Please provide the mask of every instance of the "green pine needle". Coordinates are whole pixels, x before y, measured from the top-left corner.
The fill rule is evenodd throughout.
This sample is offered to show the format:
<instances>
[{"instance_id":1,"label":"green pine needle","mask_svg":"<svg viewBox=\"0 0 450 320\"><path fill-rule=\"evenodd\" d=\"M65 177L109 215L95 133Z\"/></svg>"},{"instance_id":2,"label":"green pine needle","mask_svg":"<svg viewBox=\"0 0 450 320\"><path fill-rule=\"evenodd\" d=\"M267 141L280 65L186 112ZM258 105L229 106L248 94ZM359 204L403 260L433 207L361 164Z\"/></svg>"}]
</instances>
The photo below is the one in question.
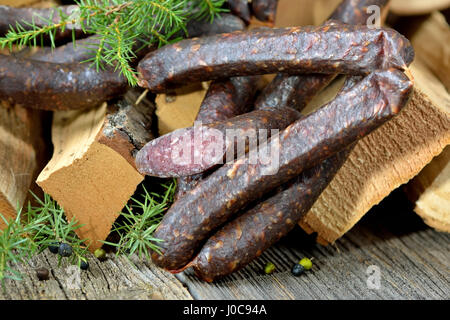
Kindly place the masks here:
<instances>
[{"instance_id":1,"label":"green pine needle","mask_svg":"<svg viewBox=\"0 0 450 320\"><path fill-rule=\"evenodd\" d=\"M43 26L37 26L34 21L17 23L4 37L0 37L0 47L12 50L13 44L21 47L43 45L44 35L50 39L51 46L55 47L54 39L57 31L64 31L68 26L77 24L82 26L84 33L98 36L100 41L93 51L92 59L87 60L99 70L107 66L112 66L127 78L131 86L137 84L137 74L130 64L137 51L145 45L161 45L178 40L178 38L173 39L173 35L186 30L186 22L193 19L208 19L213 20L220 12L227 11L221 7L226 0L109 0L78 0L79 9L68 16L59 11L60 21L56 23L52 22L52 17L46 18L39 16L40 22L45 22ZM71 37L75 40L74 30Z\"/></svg>"},{"instance_id":2,"label":"green pine needle","mask_svg":"<svg viewBox=\"0 0 450 320\"><path fill-rule=\"evenodd\" d=\"M163 184L165 191L163 195L154 193L150 193L144 188L143 200L140 201L135 198L131 198L131 205L126 206L125 211L121 213L122 219L117 221L112 230L120 235L120 239L118 243L108 242L103 242L109 245L113 246L117 248L117 255L123 254L129 257L135 254L139 257L149 259L149 249L160 253L160 248L157 244L163 240L153 237L153 233L159 225L164 213L173 201L173 197L175 189L175 182L168 184Z\"/></svg>"},{"instance_id":3,"label":"green pine needle","mask_svg":"<svg viewBox=\"0 0 450 320\"><path fill-rule=\"evenodd\" d=\"M75 233L75 230L81 227L73 218L70 222L66 221L64 211L49 195L45 194L43 201L33 194L39 206L35 207L28 203L26 210L20 209L17 212L16 218L7 220L0 212L0 218L5 222L6 226L5 230L0 230L0 281L3 285L5 279L21 280L21 276L12 266L19 263L25 263L35 254L41 252L56 242L63 242L69 244L73 250L73 254L69 257L70 263L80 265L81 261L86 261L87 247L83 244L86 240L80 240ZM59 255L59 263L63 259Z\"/></svg>"}]
</instances>

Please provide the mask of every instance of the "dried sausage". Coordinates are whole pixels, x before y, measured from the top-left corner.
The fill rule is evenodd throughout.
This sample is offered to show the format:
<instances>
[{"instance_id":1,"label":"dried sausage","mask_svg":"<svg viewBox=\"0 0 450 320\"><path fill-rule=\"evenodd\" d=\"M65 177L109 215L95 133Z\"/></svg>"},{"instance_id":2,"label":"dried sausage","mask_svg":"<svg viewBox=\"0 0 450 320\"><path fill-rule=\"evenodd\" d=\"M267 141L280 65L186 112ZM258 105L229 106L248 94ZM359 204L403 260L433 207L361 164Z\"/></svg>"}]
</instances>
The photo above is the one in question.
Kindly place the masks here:
<instances>
[{"instance_id":1,"label":"dried sausage","mask_svg":"<svg viewBox=\"0 0 450 320\"><path fill-rule=\"evenodd\" d=\"M236 32L194 39L184 40L174 44L165 46L148 54L138 65L141 86L146 87L155 92L161 92L183 83L239 76L278 72L297 73L341 73L355 75L366 74L377 69L397 68L404 69L407 62L413 59L413 50L410 41L392 29L373 29L363 26L326 25L321 27L299 27L276 29L256 29L244 32Z\"/></svg>"},{"instance_id":2,"label":"dried sausage","mask_svg":"<svg viewBox=\"0 0 450 320\"><path fill-rule=\"evenodd\" d=\"M86 108L95 106L109 99L120 96L127 90L127 80L116 72L109 70L98 72L87 64L60 64L22 59L18 59L11 56L0 55L0 99L21 104L27 107L46 110L65 110Z\"/></svg>"},{"instance_id":3,"label":"dried sausage","mask_svg":"<svg viewBox=\"0 0 450 320\"><path fill-rule=\"evenodd\" d=\"M329 84L334 79L335 75L312 74L308 75L290 75L280 73L274 79L262 92L259 96L255 104L255 109L264 108L288 106L298 110L303 110L316 94ZM387 5L390 0L343 0L331 15L330 19L353 25L365 24L372 13L367 11L367 8L372 5L378 6L381 12ZM407 61L408 65L412 61Z\"/></svg>"},{"instance_id":4,"label":"dried sausage","mask_svg":"<svg viewBox=\"0 0 450 320\"><path fill-rule=\"evenodd\" d=\"M34 21L35 26L40 27L48 25L46 20L50 20L54 23L58 23L61 19L60 11L65 16L70 16L71 14L75 14L78 9L78 5L70 5L53 8L18 8L0 5L0 36L6 35L12 25L16 30L16 23L18 23L26 30L31 30L31 27L24 23L24 21L30 23ZM77 37L83 34L81 26L77 24L67 24L65 30L62 32L56 32L55 36L55 40L66 39L70 39L72 36L73 29Z\"/></svg>"},{"instance_id":5,"label":"dried sausage","mask_svg":"<svg viewBox=\"0 0 450 320\"><path fill-rule=\"evenodd\" d=\"M228 0L227 2L231 12L241 18L247 24L251 23L250 22L251 16L250 9L248 4L248 0Z\"/></svg>"},{"instance_id":6,"label":"dried sausage","mask_svg":"<svg viewBox=\"0 0 450 320\"><path fill-rule=\"evenodd\" d=\"M255 17L260 21L274 23L275 21L276 12L277 8L278 0L253 0L252 3L252 10Z\"/></svg>"},{"instance_id":7,"label":"dried sausage","mask_svg":"<svg viewBox=\"0 0 450 320\"><path fill-rule=\"evenodd\" d=\"M258 76L252 77L239 77L223 80L213 81L210 85L195 120L207 124L219 121L223 121L238 115L248 112L253 106L254 96L257 88ZM179 178L177 181L177 189L175 195L176 200L190 190L194 188L196 184L204 178L209 172L198 174Z\"/></svg>"},{"instance_id":8,"label":"dried sausage","mask_svg":"<svg viewBox=\"0 0 450 320\"><path fill-rule=\"evenodd\" d=\"M136 155L136 166L140 173L153 176L164 177L181 177L200 173L222 162L225 157L234 159L234 155L243 153L248 150L249 145L247 138L250 142L250 147L257 147L260 130L265 129L263 138L267 138L272 129L283 129L301 117L300 113L290 108L284 108L279 110L258 110L240 115L224 121L215 122L210 124L191 127L177 130L153 140L144 146Z\"/></svg>"},{"instance_id":9,"label":"dried sausage","mask_svg":"<svg viewBox=\"0 0 450 320\"><path fill-rule=\"evenodd\" d=\"M211 237L207 241L195 258L187 267L193 267L196 275L206 281L210 282L236 271L245 266L294 228L303 215L308 212L316 200L327 186L346 159L352 148L350 147L312 168L305 171L291 183L284 187L282 191L258 204L227 224Z\"/></svg>"},{"instance_id":10,"label":"dried sausage","mask_svg":"<svg viewBox=\"0 0 450 320\"><path fill-rule=\"evenodd\" d=\"M400 112L412 92L412 81L401 71L394 69L382 71L376 71L367 76L350 90L338 96L332 101L313 113L297 121L281 132L279 139L272 139L260 152L264 155L270 154L279 155L277 168L270 162L263 162L260 157L256 163L251 163L248 158L243 157L232 163L227 163L204 180L194 189L174 203L164 217L154 236L162 240L161 245L162 249L161 254L153 252L152 259L158 265L170 270L180 269L191 260L201 244L213 232L247 204L295 177L304 170L322 162L327 158L342 150ZM275 169L276 174L269 174ZM276 155L272 158L276 163Z\"/></svg>"}]
</instances>

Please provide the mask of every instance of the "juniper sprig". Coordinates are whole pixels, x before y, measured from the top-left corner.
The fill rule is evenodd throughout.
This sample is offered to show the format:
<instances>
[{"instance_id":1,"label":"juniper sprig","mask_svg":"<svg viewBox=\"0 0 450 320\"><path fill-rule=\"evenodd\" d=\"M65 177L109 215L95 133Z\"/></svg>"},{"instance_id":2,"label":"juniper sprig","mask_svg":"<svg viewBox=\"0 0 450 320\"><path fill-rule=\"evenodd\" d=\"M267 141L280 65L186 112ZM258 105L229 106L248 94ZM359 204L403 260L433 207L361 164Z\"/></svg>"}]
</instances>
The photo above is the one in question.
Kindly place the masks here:
<instances>
[{"instance_id":1,"label":"juniper sprig","mask_svg":"<svg viewBox=\"0 0 450 320\"><path fill-rule=\"evenodd\" d=\"M125 207L125 212L121 213L122 219L117 220L111 231L119 233L120 239L117 243L104 241L104 243L117 248L117 255L122 254L130 257L135 254L141 258L149 258L149 249L160 252L158 244L162 240L153 237L153 233L159 225L165 212L173 201L173 197L176 184L173 182L169 184L161 184L165 189L164 194L150 193L143 186L144 192L141 196L142 200L139 200L135 197L131 198L131 204Z\"/></svg>"},{"instance_id":2,"label":"juniper sprig","mask_svg":"<svg viewBox=\"0 0 450 320\"><path fill-rule=\"evenodd\" d=\"M137 74L130 64L131 60L136 57L136 51L145 46L156 44L160 45L180 39L176 35L186 30L186 23L190 20L207 19L211 20L221 12L225 11L222 6L226 0L86 0L75 0L79 8L69 15L58 12L60 19L56 24L51 17L37 17L44 22L44 26L37 26L34 21L17 23L4 37L0 37L0 47L25 46L35 46L43 43L43 36L50 38L51 46L55 47L55 32L66 30L69 25L79 25L87 35L96 35L97 41L86 47L93 51L92 58L88 60L98 70L107 66L112 66L127 78L131 85L137 85ZM72 29L72 37L75 44L75 29Z\"/></svg>"}]
</instances>

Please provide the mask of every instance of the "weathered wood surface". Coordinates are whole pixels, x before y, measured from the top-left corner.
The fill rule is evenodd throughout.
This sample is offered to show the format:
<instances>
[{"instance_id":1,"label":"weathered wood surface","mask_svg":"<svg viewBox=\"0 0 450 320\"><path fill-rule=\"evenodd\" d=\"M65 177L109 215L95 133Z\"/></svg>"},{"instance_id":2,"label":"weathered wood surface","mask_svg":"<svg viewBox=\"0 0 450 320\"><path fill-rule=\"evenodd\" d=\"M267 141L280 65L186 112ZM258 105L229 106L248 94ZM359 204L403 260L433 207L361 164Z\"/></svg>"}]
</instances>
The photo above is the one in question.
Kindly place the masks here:
<instances>
[{"instance_id":1,"label":"weathered wood surface","mask_svg":"<svg viewBox=\"0 0 450 320\"><path fill-rule=\"evenodd\" d=\"M81 271L76 266L71 266L65 261L58 267L57 256L47 250L41 254L35 257L26 265L21 265L18 270L24 275L22 281L6 280L6 290L0 290L0 300L7 299L40 299L44 300L51 299L64 300L68 299L111 300L144 299L193 299L185 287L172 275L149 263L137 262L134 266L124 257L113 257L101 262L91 255L89 260L90 266L89 271ZM35 268L46 267L50 272L50 279L46 281L39 281L36 276ZM80 282L75 281L78 273L80 277Z\"/></svg>"},{"instance_id":2,"label":"weathered wood surface","mask_svg":"<svg viewBox=\"0 0 450 320\"><path fill-rule=\"evenodd\" d=\"M109 233L112 225L127 202L144 178L137 170L134 163L134 155L144 144L153 139L151 132L152 118L154 107L153 103L146 99L139 100L140 91L130 89L123 99L88 110L60 111L54 113L52 128L52 139L54 147L53 157L38 177L37 184L64 208L69 220L74 218L83 226L75 231L81 239L92 239L89 249L93 251L102 245L101 240L105 240Z\"/></svg>"},{"instance_id":3,"label":"weathered wood surface","mask_svg":"<svg viewBox=\"0 0 450 320\"><path fill-rule=\"evenodd\" d=\"M176 277L147 262L135 260L137 268L132 268L125 258L112 258L104 262L90 259L91 270L81 272L81 289L69 289L67 284L72 283L69 278L72 273L67 271L67 265L57 266L57 257L48 251L33 259L31 264L21 268L25 275L23 282L8 281L5 293L0 290L0 299L206 299L450 299L450 235L438 232L426 226L412 211L411 205L402 192L397 191L368 214L349 232L333 246L322 247L298 228L284 240L243 270L216 283L210 284L199 281L189 271ZM313 257L314 268L297 279L290 274L291 265L304 256ZM369 266L378 266L380 271L380 289L370 289L367 284ZM34 268L46 267L52 270L50 280L42 282L37 281ZM271 275L263 275L262 270L267 260L277 264L277 271Z\"/></svg>"}]
</instances>

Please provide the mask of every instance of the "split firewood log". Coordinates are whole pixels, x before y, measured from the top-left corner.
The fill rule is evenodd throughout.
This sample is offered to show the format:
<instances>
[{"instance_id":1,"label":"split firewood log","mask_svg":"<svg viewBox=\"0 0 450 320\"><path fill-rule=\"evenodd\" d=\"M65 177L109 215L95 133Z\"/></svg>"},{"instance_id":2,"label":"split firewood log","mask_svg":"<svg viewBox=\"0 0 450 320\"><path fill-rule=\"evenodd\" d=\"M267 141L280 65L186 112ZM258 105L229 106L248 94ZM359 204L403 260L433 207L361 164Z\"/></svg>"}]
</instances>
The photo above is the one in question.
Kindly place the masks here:
<instances>
[{"instance_id":1,"label":"split firewood log","mask_svg":"<svg viewBox=\"0 0 450 320\"><path fill-rule=\"evenodd\" d=\"M440 231L450 232L450 146L447 146L443 152L431 162L412 180L406 185L405 189L409 197L415 205L414 210L424 221L428 225Z\"/></svg>"},{"instance_id":2,"label":"split firewood log","mask_svg":"<svg viewBox=\"0 0 450 320\"><path fill-rule=\"evenodd\" d=\"M144 144L154 138L151 131L152 117L154 110L154 104L146 99L137 102L140 91L130 90L123 99L86 111L65 111L55 112L52 127L52 138L54 146L54 153L51 160L40 174L37 180L38 185L47 193L51 195L64 209L69 220L74 217L83 226L76 231L80 239L90 239L90 250L94 250L102 246L101 240L105 240L109 233L113 223L144 177L135 168L134 155Z\"/></svg>"}]
</instances>

